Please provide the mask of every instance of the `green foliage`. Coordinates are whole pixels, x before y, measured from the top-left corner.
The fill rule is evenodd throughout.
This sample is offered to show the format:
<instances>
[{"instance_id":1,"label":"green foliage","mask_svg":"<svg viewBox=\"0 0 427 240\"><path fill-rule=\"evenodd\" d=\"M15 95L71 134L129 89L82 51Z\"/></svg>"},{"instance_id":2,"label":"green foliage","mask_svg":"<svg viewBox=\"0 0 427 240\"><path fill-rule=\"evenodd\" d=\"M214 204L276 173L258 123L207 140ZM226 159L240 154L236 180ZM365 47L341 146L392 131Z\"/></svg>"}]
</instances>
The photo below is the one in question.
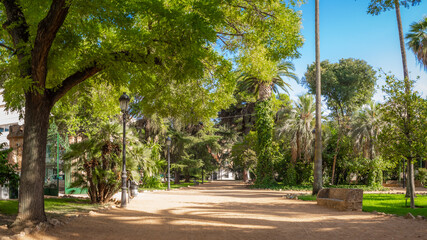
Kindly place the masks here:
<instances>
[{"instance_id":1,"label":"green foliage","mask_svg":"<svg viewBox=\"0 0 427 240\"><path fill-rule=\"evenodd\" d=\"M8 162L8 154L14 149L3 149L4 143L0 144L0 185L5 186L9 186L13 188L17 188L19 183L19 176L16 171L18 167L17 163L14 165Z\"/></svg>"},{"instance_id":2,"label":"green foliage","mask_svg":"<svg viewBox=\"0 0 427 240\"><path fill-rule=\"evenodd\" d=\"M299 81L297 75L292 71L295 71L295 67L292 63L288 61L284 61L277 64L277 69L274 69L277 75L271 77L271 83L269 83L269 87L275 93L279 94L279 88L287 92L290 87L289 83L285 82L284 78L294 79L297 83ZM239 91L243 92L247 92L252 94L255 96L259 96L260 89L266 80L255 76L247 72L243 72L239 77L237 83L237 87Z\"/></svg>"},{"instance_id":3,"label":"green foliage","mask_svg":"<svg viewBox=\"0 0 427 240\"><path fill-rule=\"evenodd\" d=\"M286 171L283 182L285 186L286 185L291 186L295 186L297 183L297 173L293 164L289 164Z\"/></svg>"},{"instance_id":4,"label":"green foliage","mask_svg":"<svg viewBox=\"0 0 427 240\"><path fill-rule=\"evenodd\" d=\"M285 108L284 111L279 111L279 120L276 125L276 131L279 138L283 139L286 145L290 145L291 149L292 162L295 163L301 161L306 162L310 162L313 154L314 146L314 136L313 132L315 123L314 112L315 114L315 107L313 95L306 94L300 96L295 104L295 107L290 110Z\"/></svg>"},{"instance_id":5,"label":"green foliage","mask_svg":"<svg viewBox=\"0 0 427 240\"><path fill-rule=\"evenodd\" d=\"M408 41L407 43L409 47L413 52L414 53L419 64L423 65L425 70L427 70L427 33L426 35L427 29L427 16L424 16L424 17L421 21L411 24L410 28L410 32L405 37Z\"/></svg>"},{"instance_id":6,"label":"green foliage","mask_svg":"<svg viewBox=\"0 0 427 240\"><path fill-rule=\"evenodd\" d=\"M366 184L370 186L382 186L383 180L383 171L391 169L395 165L387 161L380 157L374 159L370 159L361 157L356 157L346 162L346 164L349 173L355 175L357 179L356 182Z\"/></svg>"},{"instance_id":7,"label":"green foliage","mask_svg":"<svg viewBox=\"0 0 427 240\"><path fill-rule=\"evenodd\" d=\"M163 186L161 178L158 176L152 176L144 175L142 179L142 183L141 187L145 188L149 188L158 189L162 187Z\"/></svg>"},{"instance_id":8,"label":"green foliage","mask_svg":"<svg viewBox=\"0 0 427 240\"><path fill-rule=\"evenodd\" d=\"M409 80L405 82L401 80L397 80L394 76L386 76L386 85L382 88L386 94L385 98L386 102L382 106L381 110L382 116L381 118L384 123L383 129L379 136L380 147L382 152L388 154L384 154L384 158L398 163L402 158L409 159L416 159L417 156L427 156L427 120L425 116L427 116L427 100L422 98L417 91L413 91L414 82Z\"/></svg>"},{"instance_id":9,"label":"green foliage","mask_svg":"<svg viewBox=\"0 0 427 240\"><path fill-rule=\"evenodd\" d=\"M252 131L250 133L244 136L241 142L239 142L235 143L232 147L231 155L232 157L233 165L237 167L240 167L247 170L254 168L257 162L257 158L255 149L256 147L256 143L257 137L256 132Z\"/></svg>"},{"instance_id":10,"label":"green foliage","mask_svg":"<svg viewBox=\"0 0 427 240\"><path fill-rule=\"evenodd\" d=\"M427 184L427 169L425 168L419 168L418 170L418 174L416 175L416 179L420 181L423 186Z\"/></svg>"},{"instance_id":11,"label":"green foliage","mask_svg":"<svg viewBox=\"0 0 427 240\"><path fill-rule=\"evenodd\" d=\"M118 98L123 93L119 89L114 87L109 84L96 82L92 80L83 83L69 92L53 107L51 121L58 125L58 130L63 134L67 133L73 136L83 133L87 136L95 135L98 131L100 122L104 123L110 121L111 117L121 114L118 102Z\"/></svg>"},{"instance_id":12,"label":"green foliage","mask_svg":"<svg viewBox=\"0 0 427 240\"><path fill-rule=\"evenodd\" d=\"M374 93L373 89L374 89L377 79L375 70L363 60L348 58L350 59L342 59L337 63L330 63L326 60L321 62L322 71L321 72L321 91L326 100L329 109L335 112L334 113L339 114L343 117L350 114L355 110L360 107L371 99ZM312 94L315 94L316 85L315 82L315 65L313 62L307 69L303 82L309 89Z\"/></svg>"},{"instance_id":13,"label":"green foliage","mask_svg":"<svg viewBox=\"0 0 427 240\"><path fill-rule=\"evenodd\" d=\"M255 183L252 186L251 184L251 188L260 189L279 189L282 187L272 178L267 178L267 177L260 180L257 178Z\"/></svg>"},{"instance_id":14,"label":"green foliage","mask_svg":"<svg viewBox=\"0 0 427 240\"><path fill-rule=\"evenodd\" d=\"M380 119L379 104L375 104L371 103L369 107L365 106L365 107L358 111L352 116L351 124L351 128L350 134L353 140L354 150L360 153L360 155L366 158L374 159L378 154L378 143L377 145L378 136L381 130L382 126Z\"/></svg>"},{"instance_id":15,"label":"green foliage","mask_svg":"<svg viewBox=\"0 0 427 240\"><path fill-rule=\"evenodd\" d=\"M258 184L263 184L268 183L274 181L273 176L273 167L272 158L273 150L272 152L273 133L274 121L272 115L271 104L271 100L265 101L258 101L256 106L257 122L256 120L257 138L257 143L256 148L258 161L256 171L256 180Z\"/></svg>"},{"instance_id":16,"label":"green foliage","mask_svg":"<svg viewBox=\"0 0 427 240\"><path fill-rule=\"evenodd\" d=\"M351 188L357 189L361 189L365 191L386 191L390 189L384 187L381 185L375 185L371 186L367 185L353 184L347 185L343 184L341 185L327 185L324 187L331 188L340 188L353 189Z\"/></svg>"},{"instance_id":17,"label":"green foliage","mask_svg":"<svg viewBox=\"0 0 427 240\"><path fill-rule=\"evenodd\" d=\"M394 9L395 7L395 1L393 0L371 0L371 1L368 8L367 13L373 15L378 15L382 12L388 11ZM409 8L409 6L413 6L417 5L422 1L420 0L405 0L403 1L398 1L400 5L401 5L406 8Z\"/></svg>"},{"instance_id":18,"label":"green foliage","mask_svg":"<svg viewBox=\"0 0 427 240\"><path fill-rule=\"evenodd\" d=\"M105 123L100 126L98 134L94 135L83 141L78 143L72 144L69 151L64 154L63 159L68 162L68 166L74 170L74 177L78 179L70 187L83 187L88 189L88 193L91 199L92 203L106 203L120 187L121 155L122 151L121 146L122 146L119 135L120 130L120 126L115 124Z\"/></svg>"}]
</instances>

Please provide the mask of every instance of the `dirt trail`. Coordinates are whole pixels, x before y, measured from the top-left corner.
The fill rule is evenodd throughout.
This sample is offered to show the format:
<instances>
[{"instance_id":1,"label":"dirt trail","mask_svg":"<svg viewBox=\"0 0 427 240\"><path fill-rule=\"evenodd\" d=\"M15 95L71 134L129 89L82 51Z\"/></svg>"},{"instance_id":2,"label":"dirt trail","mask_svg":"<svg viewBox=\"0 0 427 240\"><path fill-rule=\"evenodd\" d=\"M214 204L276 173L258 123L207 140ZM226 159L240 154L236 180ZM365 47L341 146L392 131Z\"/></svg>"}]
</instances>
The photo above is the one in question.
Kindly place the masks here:
<instances>
[{"instance_id":1,"label":"dirt trail","mask_svg":"<svg viewBox=\"0 0 427 240\"><path fill-rule=\"evenodd\" d=\"M180 190L142 193L130 203L127 209L115 209L78 218L63 226L55 227L44 233L26 237L23 239L45 239L49 240L70 239L170 239L222 239L255 239L259 240L282 239L398 239L427 239L427 222L419 220L409 220L401 218L378 215L362 212L342 212L317 206L315 202L306 202L282 198L284 192L246 189L240 182L227 182L223 181L206 184L196 187Z\"/></svg>"}]
</instances>

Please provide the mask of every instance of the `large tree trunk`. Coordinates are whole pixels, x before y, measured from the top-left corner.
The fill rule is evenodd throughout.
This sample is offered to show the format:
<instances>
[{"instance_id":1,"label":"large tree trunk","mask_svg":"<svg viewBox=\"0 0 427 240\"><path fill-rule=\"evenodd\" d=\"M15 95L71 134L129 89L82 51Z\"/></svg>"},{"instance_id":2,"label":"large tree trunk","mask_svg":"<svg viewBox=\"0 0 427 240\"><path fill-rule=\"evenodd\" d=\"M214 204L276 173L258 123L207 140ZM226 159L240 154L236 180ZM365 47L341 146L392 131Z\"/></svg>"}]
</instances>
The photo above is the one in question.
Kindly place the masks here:
<instances>
[{"instance_id":1,"label":"large tree trunk","mask_svg":"<svg viewBox=\"0 0 427 240\"><path fill-rule=\"evenodd\" d=\"M180 174L179 170L175 170L175 177L174 184L180 184Z\"/></svg>"},{"instance_id":2,"label":"large tree trunk","mask_svg":"<svg viewBox=\"0 0 427 240\"><path fill-rule=\"evenodd\" d=\"M246 184L249 180L248 177L248 171L245 166L243 169L243 174L242 178L243 176L243 180Z\"/></svg>"},{"instance_id":3,"label":"large tree trunk","mask_svg":"<svg viewBox=\"0 0 427 240\"><path fill-rule=\"evenodd\" d=\"M46 216L44 210L44 193L43 188L44 184L47 135L49 124L49 115L52 104L50 100L45 95L41 95L36 93L27 93L25 107L25 124L23 150L21 176L19 192L19 209L17 218L14 224L15 226L24 223L34 223L46 221Z\"/></svg>"},{"instance_id":4,"label":"large tree trunk","mask_svg":"<svg viewBox=\"0 0 427 240\"><path fill-rule=\"evenodd\" d=\"M323 186L322 167L322 148L321 125L321 83L320 60L320 49L319 26L319 0L315 0L315 31L316 65L316 117L315 140L315 150L314 173L313 190L312 194L315 195L321 190Z\"/></svg>"}]
</instances>

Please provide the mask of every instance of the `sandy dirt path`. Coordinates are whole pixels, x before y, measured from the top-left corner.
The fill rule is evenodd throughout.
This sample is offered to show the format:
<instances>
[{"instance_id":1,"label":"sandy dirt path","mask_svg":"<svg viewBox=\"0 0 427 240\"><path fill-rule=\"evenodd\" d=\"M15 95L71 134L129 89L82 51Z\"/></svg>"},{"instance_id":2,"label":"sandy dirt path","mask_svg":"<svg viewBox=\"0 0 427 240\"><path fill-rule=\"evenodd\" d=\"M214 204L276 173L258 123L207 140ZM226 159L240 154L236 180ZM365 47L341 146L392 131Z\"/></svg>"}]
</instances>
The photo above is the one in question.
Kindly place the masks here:
<instances>
[{"instance_id":1,"label":"sandy dirt path","mask_svg":"<svg viewBox=\"0 0 427 240\"><path fill-rule=\"evenodd\" d=\"M316 203L285 199L283 192L246 189L240 182L216 182L181 190L139 193L141 194L131 202L127 209L113 209L78 218L63 226L58 226L43 233L31 236L26 236L25 239L45 239L49 240L72 239L171 239L179 240L192 239L246 239L266 240L275 239L377 239L427 239L427 221L417 220L409 220L397 217L391 217L362 212L341 212L316 205Z\"/></svg>"}]
</instances>

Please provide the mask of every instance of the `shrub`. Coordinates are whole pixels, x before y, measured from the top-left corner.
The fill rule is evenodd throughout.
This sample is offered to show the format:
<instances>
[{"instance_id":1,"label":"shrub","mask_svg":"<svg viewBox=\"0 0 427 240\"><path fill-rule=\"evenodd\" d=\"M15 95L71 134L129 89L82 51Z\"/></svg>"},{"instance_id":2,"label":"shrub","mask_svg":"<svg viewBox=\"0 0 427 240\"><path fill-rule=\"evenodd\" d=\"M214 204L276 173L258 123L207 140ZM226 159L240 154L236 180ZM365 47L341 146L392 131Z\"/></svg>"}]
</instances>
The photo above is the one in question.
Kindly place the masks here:
<instances>
[{"instance_id":1,"label":"shrub","mask_svg":"<svg viewBox=\"0 0 427 240\"><path fill-rule=\"evenodd\" d=\"M425 168L419 168L418 171L418 175L417 173L416 179L420 181L423 186L426 185L427 177L427 169Z\"/></svg>"},{"instance_id":2,"label":"shrub","mask_svg":"<svg viewBox=\"0 0 427 240\"><path fill-rule=\"evenodd\" d=\"M284 177L284 185L293 186L297 184L297 173L295 167L294 168L293 164L288 164L287 170L286 171L286 175Z\"/></svg>"}]
</instances>

